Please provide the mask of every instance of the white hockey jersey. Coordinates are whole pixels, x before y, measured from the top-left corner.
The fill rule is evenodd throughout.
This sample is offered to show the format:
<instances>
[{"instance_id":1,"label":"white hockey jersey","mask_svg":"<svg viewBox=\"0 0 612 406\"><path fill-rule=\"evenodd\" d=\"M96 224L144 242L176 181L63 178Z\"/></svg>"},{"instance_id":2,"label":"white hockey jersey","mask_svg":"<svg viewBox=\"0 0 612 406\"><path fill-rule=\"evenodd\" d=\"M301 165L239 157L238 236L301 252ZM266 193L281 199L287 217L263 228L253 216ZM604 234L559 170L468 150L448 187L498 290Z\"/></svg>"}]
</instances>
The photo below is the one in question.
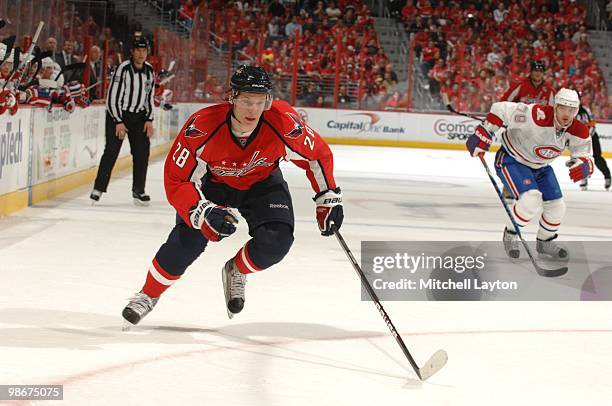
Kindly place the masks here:
<instances>
[{"instance_id":1,"label":"white hockey jersey","mask_svg":"<svg viewBox=\"0 0 612 406\"><path fill-rule=\"evenodd\" d=\"M486 117L486 121L491 124L486 126L495 132L499 127L507 126L501 137L501 142L506 151L519 162L533 169L543 168L563 153L567 145L572 158L584 157L592 160L592 146L588 128L575 118L571 125L564 131L559 131L554 128L554 106L535 104L529 104L509 102L498 102L493 104L490 111Z\"/></svg>"}]
</instances>

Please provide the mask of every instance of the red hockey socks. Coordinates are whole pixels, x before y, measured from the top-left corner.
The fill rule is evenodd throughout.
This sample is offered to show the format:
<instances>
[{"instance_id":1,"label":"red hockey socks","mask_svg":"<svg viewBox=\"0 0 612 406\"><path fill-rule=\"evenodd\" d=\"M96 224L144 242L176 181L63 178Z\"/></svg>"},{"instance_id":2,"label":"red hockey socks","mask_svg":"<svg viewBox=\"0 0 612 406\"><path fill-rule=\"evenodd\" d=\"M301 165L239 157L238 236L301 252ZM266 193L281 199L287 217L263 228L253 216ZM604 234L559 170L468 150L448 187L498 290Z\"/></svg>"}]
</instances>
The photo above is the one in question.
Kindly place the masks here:
<instances>
[{"instance_id":1,"label":"red hockey socks","mask_svg":"<svg viewBox=\"0 0 612 406\"><path fill-rule=\"evenodd\" d=\"M156 259L153 259L152 264L149 269L144 286L141 291L150 297L155 298L159 297L164 291L180 278L180 276L172 275L166 272L159 264Z\"/></svg>"}]
</instances>

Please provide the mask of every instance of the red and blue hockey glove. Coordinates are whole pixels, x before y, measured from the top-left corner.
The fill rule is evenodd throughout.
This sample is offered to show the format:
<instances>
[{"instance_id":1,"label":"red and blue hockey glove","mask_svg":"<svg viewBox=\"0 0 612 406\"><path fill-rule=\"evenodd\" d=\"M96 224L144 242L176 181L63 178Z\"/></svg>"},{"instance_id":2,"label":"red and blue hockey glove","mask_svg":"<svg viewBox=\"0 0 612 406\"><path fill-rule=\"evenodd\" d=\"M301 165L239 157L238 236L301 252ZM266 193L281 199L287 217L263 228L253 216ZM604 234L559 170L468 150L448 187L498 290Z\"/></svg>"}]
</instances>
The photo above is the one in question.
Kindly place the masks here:
<instances>
[{"instance_id":1,"label":"red and blue hockey glove","mask_svg":"<svg viewBox=\"0 0 612 406\"><path fill-rule=\"evenodd\" d=\"M580 157L576 159L572 159L565 164L569 167L569 175L573 182L578 182L589 177L593 172L593 163L591 158Z\"/></svg>"},{"instance_id":2,"label":"red and blue hockey glove","mask_svg":"<svg viewBox=\"0 0 612 406\"><path fill-rule=\"evenodd\" d=\"M466 142L466 146L472 157L475 157L489 150L491 145L494 134L489 131L482 125L478 125L475 130L474 134L470 135Z\"/></svg>"},{"instance_id":3,"label":"red and blue hockey glove","mask_svg":"<svg viewBox=\"0 0 612 406\"><path fill-rule=\"evenodd\" d=\"M316 215L318 226L323 236L329 236L333 234L331 227L335 223L336 228L340 229L344 217L343 213L342 196L340 188L337 188L324 191L317 194L314 198L316 205Z\"/></svg>"},{"instance_id":4,"label":"red and blue hockey glove","mask_svg":"<svg viewBox=\"0 0 612 406\"><path fill-rule=\"evenodd\" d=\"M193 228L201 230L204 236L210 241L218 241L233 234L236 230L235 225L238 221L228 208L219 206L208 200L200 200L197 205L190 210L190 220Z\"/></svg>"}]
</instances>

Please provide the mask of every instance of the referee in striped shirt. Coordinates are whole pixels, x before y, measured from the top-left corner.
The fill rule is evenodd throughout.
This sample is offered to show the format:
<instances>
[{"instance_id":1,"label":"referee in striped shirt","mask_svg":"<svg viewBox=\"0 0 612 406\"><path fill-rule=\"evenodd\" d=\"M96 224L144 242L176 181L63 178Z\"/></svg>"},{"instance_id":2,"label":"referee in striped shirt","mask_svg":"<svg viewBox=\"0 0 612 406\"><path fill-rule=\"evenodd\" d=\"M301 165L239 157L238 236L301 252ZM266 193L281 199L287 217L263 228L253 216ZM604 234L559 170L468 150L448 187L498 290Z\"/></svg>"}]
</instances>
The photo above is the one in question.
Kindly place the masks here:
<instances>
[{"instance_id":1,"label":"referee in striped shirt","mask_svg":"<svg viewBox=\"0 0 612 406\"><path fill-rule=\"evenodd\" d=\"M145 184L149 158L150 142L149 138L153 135L153 116L154 74L152 66L146 62L148 51L148 41L142 37L138 37L133 41L130 59L125 61L118 66L113 76L109 90L106 105L106 142L92 193L90 197L94 203L100 200L102 193L106 192L110 179L112 170L115 164L124 139L127 135L133 160L133 173L132 192L135 205L149 206L150 198L145 192Z\"/></svg>"}]
</instances>

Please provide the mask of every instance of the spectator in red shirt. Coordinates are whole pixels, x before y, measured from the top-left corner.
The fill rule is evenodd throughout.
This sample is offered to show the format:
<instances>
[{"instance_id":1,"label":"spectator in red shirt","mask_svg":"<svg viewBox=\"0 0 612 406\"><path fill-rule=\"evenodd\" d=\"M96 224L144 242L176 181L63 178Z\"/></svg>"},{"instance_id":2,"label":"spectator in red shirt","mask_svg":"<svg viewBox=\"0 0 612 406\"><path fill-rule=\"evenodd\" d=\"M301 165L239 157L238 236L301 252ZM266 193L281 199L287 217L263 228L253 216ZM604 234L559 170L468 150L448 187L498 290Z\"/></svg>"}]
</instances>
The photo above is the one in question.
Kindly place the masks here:
<instances>
[{"instance_id":1,"label":"spectator in red shirt","mask_svg":"<svg viewBox=\"0 0 612 406\"><path fill-rule=\"evenodd\" d=\"M427 46L422 49L421 54L421 59L426 68L427 72L432 68L435 62L436 54L440 55L439 54L439 49L435 46L434 42L430 40L427 45Z\"/></svg>"},{"instance_id":2,"label":"spectator in red shirt","mask_svg":"<svg viewBox=\"0 0 612 406\"><path fill-rule=\"evenodd\" d=\"M448 75L448 71L444 64L444 60L440 58L436 60L434 67L430 70L428 74L431 94L434 95L438 94L440 91L440 87L441 83L445 81Z\"/></svg>"},{"instance_id":3,"label":"spectator in red shirt","mask_svg":"<svg viewBox=\"0 0 612 406\"><path fill-rule=\"evenodd\" d=\"M401 13L403 21L408 24L412 23L415 19L417 13L417 9L414 5L414 1L412 0L407 0L407 1L404 7L402 8Z\"/></svg>"}]
</instances>

